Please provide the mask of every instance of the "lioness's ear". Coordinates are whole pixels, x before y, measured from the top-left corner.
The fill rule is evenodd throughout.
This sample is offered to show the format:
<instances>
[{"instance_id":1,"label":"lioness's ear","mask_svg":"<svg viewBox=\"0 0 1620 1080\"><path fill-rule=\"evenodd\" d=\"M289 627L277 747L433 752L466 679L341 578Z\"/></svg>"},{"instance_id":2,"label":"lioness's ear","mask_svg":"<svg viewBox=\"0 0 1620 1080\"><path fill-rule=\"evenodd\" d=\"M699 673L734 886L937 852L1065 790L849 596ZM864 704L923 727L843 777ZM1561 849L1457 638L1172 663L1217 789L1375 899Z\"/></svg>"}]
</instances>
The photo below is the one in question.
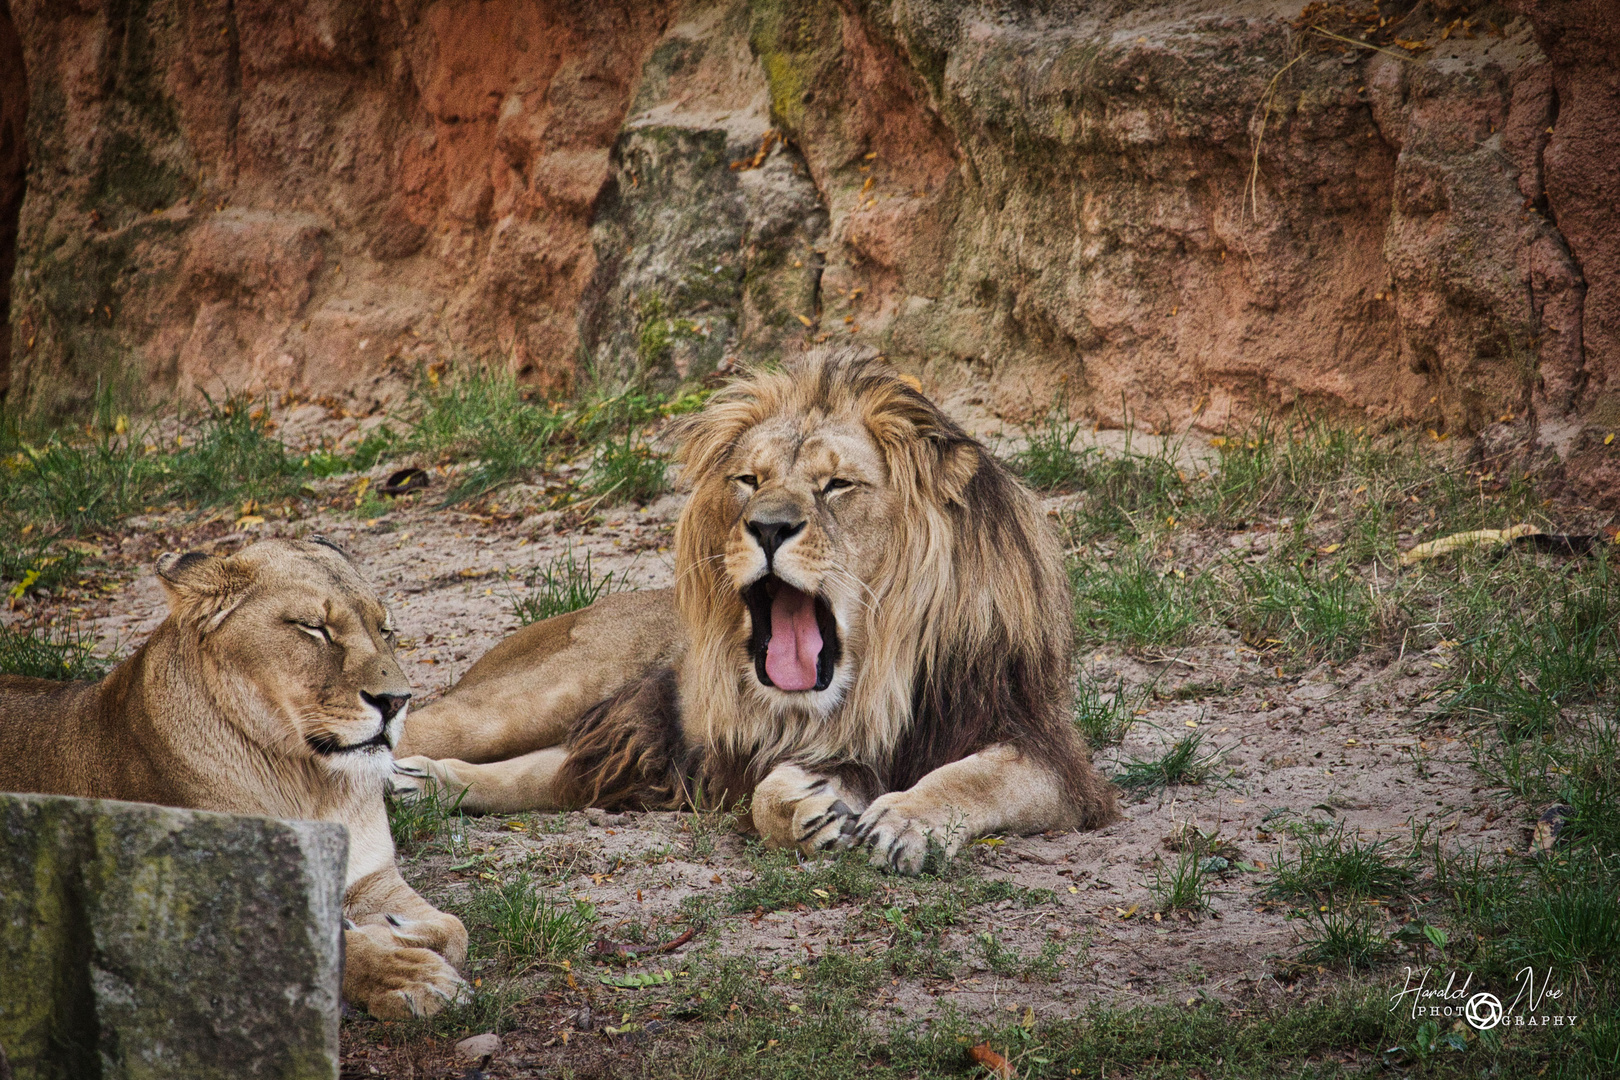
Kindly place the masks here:
<instances>
[{"instance_id":1,"label":"lioness's ear","mask_svg":"<svg viewBox=\"0 0 1620 1080\"><path fill-rule=\"evenodd\" d=\"M204 634L216 629L245 597L252 580L251 570L236 559L227 559L197 552L179 553L161 554L156 563L157 576L165 591L173 616L196 625Z\"/></svg>"}]
</instances>

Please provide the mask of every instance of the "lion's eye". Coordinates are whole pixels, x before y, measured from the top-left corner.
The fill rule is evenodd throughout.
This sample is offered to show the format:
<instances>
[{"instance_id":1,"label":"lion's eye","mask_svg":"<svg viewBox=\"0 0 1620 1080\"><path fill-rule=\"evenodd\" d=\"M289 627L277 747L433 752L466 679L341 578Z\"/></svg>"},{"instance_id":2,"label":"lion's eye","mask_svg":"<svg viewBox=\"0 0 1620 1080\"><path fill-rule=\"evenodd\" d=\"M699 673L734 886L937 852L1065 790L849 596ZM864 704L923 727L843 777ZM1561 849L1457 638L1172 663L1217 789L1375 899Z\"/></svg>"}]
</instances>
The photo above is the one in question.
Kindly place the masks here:
<instances>
[{"instance_id":1,"label":"lion's eye","mask_svg":"<svg viewBox=\"0 0 1620 1080\"><path fill-rule=\"evenodd\" d=\"M312 623L307 623L295 620L290 620L294 626L304 633L327 644L332 644L332 638L328 629L324 624Z\"/></svg>"},{"instance_id":2,"label":"lion's eye","mask_svg":"<svg viewBox=\"0 0 1620 1080\"><path fill-rule=\"evenodd\" d=\"M759 485L757 476L750 474L743 474L732 478L734 482L741 484L751 489L757 489Z\"/></svg>"},{"instance_id":3,"label":"lion's eye","mask_svg":"<svg viewBox=\"0 0 1620 1080\"><path fill-rule=\"evenodd\" d=\"M826 482L823 488L823 493L828 494L840 490L853 487L853 481L837 477L833 477Z\"/></svg>"}]
</instances>

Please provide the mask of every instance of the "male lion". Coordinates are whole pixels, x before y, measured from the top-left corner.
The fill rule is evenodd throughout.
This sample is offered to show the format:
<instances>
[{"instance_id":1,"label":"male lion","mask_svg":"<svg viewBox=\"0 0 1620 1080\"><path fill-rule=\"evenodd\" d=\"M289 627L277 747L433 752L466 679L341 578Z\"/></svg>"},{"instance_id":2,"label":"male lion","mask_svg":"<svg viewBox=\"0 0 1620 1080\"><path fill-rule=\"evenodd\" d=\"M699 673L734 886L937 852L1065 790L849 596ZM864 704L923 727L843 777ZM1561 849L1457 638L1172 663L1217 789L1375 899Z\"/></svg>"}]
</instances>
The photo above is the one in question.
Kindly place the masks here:
<instances>
[{"instance_id":1,"label":"male lion","mask_svg":"<svg viewBox=\"0 0 1620 1080\"><path fill-rule=\"evenodd\" d=\"M350 832L346 879L343 996L381 1018L431 1015L465 990L454 968L465 956L468 937L459 919L433 908L404 882L397 871L382 793L411 692L393 653L390 615L339 550L319 539L261 541L226 559L197 553L163 555L156 567L171 613L138 650L98 683L67 683L0 675L0 790L118 799L225 812L341 822Z\"/></svg>"},{"instance_id":2,"label":"male lion","mask_svg":"<svg viewBox=\"0 0 1620 1080\"><path fill-rule=\"evenodd\" d=\"M444 698L413 715L405 727L394 784L408 793L436 784L466 793L462 807L485 812L577 806L671 808L696 798L722 805L752 794L752 821L769 843L813 850L869 844L875 863L909 875L922 871L931 842L949 854L982 833L1100 826L1116 817L1112 791L1096 774L1070 720L1071 597L1057 541L1034 497L938 407L880 364L830 349L808 354L785 371L755 371L716 395L682 430L681 461L693 492L677 524L675 589L622 595L521 630L489 651Z\"/></svg>"}]
</instances>

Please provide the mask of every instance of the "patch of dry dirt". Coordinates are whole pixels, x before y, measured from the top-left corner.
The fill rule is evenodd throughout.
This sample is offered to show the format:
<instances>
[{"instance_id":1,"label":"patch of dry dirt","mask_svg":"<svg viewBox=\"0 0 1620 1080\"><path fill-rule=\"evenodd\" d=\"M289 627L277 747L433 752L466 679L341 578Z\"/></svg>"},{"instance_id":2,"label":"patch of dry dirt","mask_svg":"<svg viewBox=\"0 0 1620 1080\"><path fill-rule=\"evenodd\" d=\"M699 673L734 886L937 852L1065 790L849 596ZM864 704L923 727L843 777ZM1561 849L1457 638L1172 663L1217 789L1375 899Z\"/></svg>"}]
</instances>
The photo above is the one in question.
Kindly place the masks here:
<instances>
[{"instance_id":1,"label":"patch of dry dirt","mask_svg":"<svg viewBox=\"0 0 1620 1080\"><path fill-rule=\"evenodd\" d=\"M1006 1013L1049 1019L1073 1015L1099 999L1121 1004L1296 995L1316 977L1287 967L1298 940L1286 906L1266 901L1261 884L1291 843L1279 820L1327 816L1368 838L1406 838L1415 824L1469 850L1523 850L1523 837L1488 810L1462 741L1415 720L1426 695L1444 674L1445 656L1383 656L1286 676L1263 656L1241 646L1209 644L1156 660L1105 648L1083 660L1087 678L1155 689L1123 743L1097 754L1098 768L1112 774L1131 758L1150 758L1195 730L1220 755L1210 781L1124 802L1125 820L1096 833L1036 836L974 845L967 856L978 874L1053 893L1053 901L1027 907L1009 900L974 908L943 942L963 958L955 978L895 980L874 1004L894 1019L926 1019L945 1006L974 1017ZM368 522L330 504L346 499L354 481L331 484L325 510L239 529L230 518L200 523L174 514L140 520L102 548L122 586L56 615L77 620L120 652L139 642L164 616L163 597L150 568L156 554L169 549L230 550L265 536L323 534L345 548L396 613L405 668L422 701L435 698L517 623L510 602L524 575L570 549L634 587L666 586L672 579L671 533L681 500L671 495L646 508L612 508L584 525L547 514L479 515L436 507L448 481L439 476L432 487ZM552 817L486 818L473 822L468 859L424 858L407 863L405 875L440 903L463 897L480 882L526 866L560 877L567 892L597 905L601 934L622 940L631 925L652 931L676 923L681 902L697 894L720 900L753 876L742 836L726 834L701 843L688 815L585 812ZM872 956L887 944L852 924L853 904L723 917L686 951L710 947L777 969L837 951ZM632 1047L578 1036L580 994L555 994L530 1004L489 1074L503 1077L558 1064L611 1074ZM1232 868L1218 880L1208 912L1154 917L1156 865L1174 859L1168 840L1189 825L1222 838ZM447 1042L400 1039L370 1022L345 1027L346 1075L441 1075L452 1068ZM1027 959L1055 939L1063 944L1061 976L1050 982L999 975L984 958L980 934ZM504 505L522 505L520 489L501 498Z\"/></svg>"}]
</instances>

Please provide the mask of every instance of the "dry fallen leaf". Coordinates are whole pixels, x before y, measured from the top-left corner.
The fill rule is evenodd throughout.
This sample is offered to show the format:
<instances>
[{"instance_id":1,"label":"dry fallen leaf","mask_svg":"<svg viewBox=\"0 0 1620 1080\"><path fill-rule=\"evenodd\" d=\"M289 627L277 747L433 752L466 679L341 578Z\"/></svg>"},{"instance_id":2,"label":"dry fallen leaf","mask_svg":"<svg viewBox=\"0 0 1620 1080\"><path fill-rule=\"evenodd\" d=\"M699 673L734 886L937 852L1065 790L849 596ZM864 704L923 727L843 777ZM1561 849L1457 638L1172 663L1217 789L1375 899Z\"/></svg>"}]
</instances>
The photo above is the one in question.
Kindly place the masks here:
<instances>
[{"instance_id":1,"label":"dry fallen leaf","mask_svg":"<svg viewBox=\"0 0 1620 1080\"><path fill-rule=\"evenodd\" d=\"M969 1059L974 1063L984 1067L999 1080L1012 1080L1016 1075L1010 1062L1003 1056L990 1048L986 1042L971 1047L968 1051Z\"/></svg>"}]
</instances>

